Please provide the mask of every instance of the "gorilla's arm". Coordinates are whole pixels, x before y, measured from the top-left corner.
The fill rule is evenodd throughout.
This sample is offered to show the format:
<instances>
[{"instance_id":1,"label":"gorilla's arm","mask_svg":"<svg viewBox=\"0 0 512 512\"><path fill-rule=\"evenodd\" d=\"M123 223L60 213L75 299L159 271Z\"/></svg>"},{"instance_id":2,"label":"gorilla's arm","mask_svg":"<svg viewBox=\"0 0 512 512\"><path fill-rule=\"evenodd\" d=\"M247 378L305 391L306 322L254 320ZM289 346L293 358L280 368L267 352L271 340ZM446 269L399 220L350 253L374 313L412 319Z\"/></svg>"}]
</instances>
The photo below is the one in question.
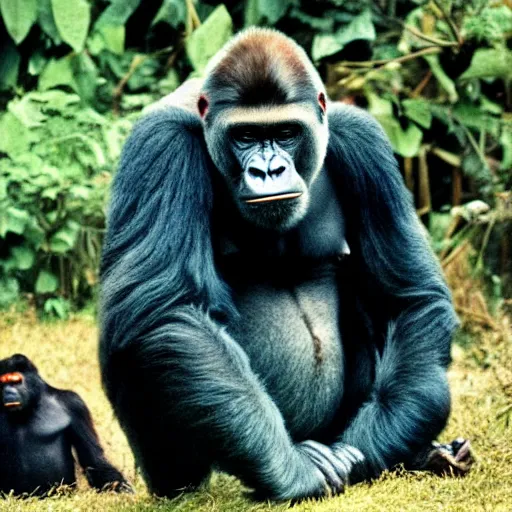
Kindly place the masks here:
<instances>
[{"instance_id":1,"label":"gorilla's arm","mask_svg":"<svg viewBox=\"0 0 512 512\"><path fill-rule=\"evenodd\" d=\"M457 322L446 285L414 211L410 195L404 186L388 141L378 123L367 114L355 107L331 106L330 121L330 139L326 166L337 176L339 193L347 219L348 243L352 250L352 258L358 270L360 291L370 319L381 319L368 326L367 335L375 337L370 343L381 348L369 399L350 420L340 440L358 448L365 454L368 464L355 479L371 477L400 462L410 463L444 428L450 410L450 399L445 370L450 360L450 341Z\"/></svg>"},{"instance_id":2,"label":"gorilla's arm","mask_svg":"<svg viewBox=\"0 0 512 512\"><path fill-rule=\"evenodd\" d=\"M69 439L76 452L78 461L84 472L88 482L91 486L99 490L114 490L118 492L132 492L131 486L117 469L106 459L103 449L100 444L89 410L78 394L70 391L54 390L52 391L69 413L71 420L69 428Z\"/></svg>"},{"instance_id":3,"label":"gorilla's arm","mask_svg":"<svg viewBox=\"0 0 512 512\"><path fill-rule=\"evenodd\" d=\"M229 294L215 269L210 230L210 220L212 204L211 165L204 142L199 118L182 110L166 108L150 114L139 122L126 144L119 170L113 185L108 230L102 262L102 314L101 359L106 388L151 490L161 495L171 495L181 488L198 485L207 475L213 462L231 471L263 494L282 499L319 495L342 489L347 469L326 446L311 442L294 445L287 432L281 414L251 369L245 352L213 319L220 313L231 318L235 315Z\"/></svg>"}]
</instances>

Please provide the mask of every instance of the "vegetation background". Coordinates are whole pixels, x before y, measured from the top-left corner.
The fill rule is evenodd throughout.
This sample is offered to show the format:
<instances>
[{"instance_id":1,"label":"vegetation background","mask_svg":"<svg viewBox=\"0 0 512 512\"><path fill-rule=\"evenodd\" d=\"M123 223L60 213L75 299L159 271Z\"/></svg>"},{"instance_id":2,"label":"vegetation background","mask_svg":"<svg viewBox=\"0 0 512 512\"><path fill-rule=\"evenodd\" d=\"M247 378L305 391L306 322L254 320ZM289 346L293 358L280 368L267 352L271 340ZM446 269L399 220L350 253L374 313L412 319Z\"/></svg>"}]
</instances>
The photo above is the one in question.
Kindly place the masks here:
<instances>
[{"instance_id":1,"label":"vegetation background","mask_svg":"<svg viewBox=\"0 0 512 512\"><path fill-rule=\"evenodd\" d=\"M340 499L300 505L300 510L445 510L510 510L512 495L512 213L512 0L227 0L223 3L206 0L0 0L0 309L0 358L19 350L34 358L53 385L77 389L90 405L111 456L137 483L140 497L104 497L85 492L44 502L8 500L0 503L0 509L100 510L144 510L160 507L181 510L270 510L272 505L250 505L235 480L217 476L210 490L171 503L152 500L134 471L132 457L101 390L96 360L95 304L98 291L98 271L109 185L125 138L144 108L174 89L188 77L200 75L211 56L239 29L253 25L274 26L294 38L305 48L320 71L332 100L355 104L368 109L380 122L390 139L404 175L451 286L463 324L451 377L455 395L454 412L446 437L464 435L473 438L481 463L466 480L442 480L424 475L386 476L373 486L357 486Z\"/></svg>"}]
</instances>

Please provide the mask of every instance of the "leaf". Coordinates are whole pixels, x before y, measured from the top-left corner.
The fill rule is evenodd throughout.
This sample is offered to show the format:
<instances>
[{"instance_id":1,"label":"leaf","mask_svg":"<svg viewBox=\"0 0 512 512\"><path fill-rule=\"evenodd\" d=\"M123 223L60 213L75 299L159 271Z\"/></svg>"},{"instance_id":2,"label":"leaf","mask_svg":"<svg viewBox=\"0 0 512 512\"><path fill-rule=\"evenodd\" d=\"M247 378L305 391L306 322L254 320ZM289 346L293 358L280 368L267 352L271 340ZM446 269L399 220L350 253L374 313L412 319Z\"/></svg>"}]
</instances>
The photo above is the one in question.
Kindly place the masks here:
<instances>
[{"instance_id":1,"label":"leaf","mask_svg":"<svg viewBox=\"0 0 512 512\"><path fill-rule=\"evenodd\" d=\"M49 315L58 317L61 321L67 319L70 307L69 302L59 296L58 298L51 298L45 301L44 306L44 312Z\"/></svg>"},{"instance_id":2,"label":"leaf","mask_svg":"<svg viewBox=\"0 0 512 512\"><path fill-rule=\"evenodd\" d=\"M71 63L72 71L77 88L76 91L85 102L91 103L94 99L97 86L98 72L96 65L89 55L85 52L72 56Z\"/></svg>"},{"instance_id":3,"label":"leaf","mask_svg":"<svg viewBox=\"0 0 512 512\"><path fill-rule=\"evenodd\" d=\"M4 41L4 43L0 60L0 91L5 91L13 88L16 86L18 78L20 62L20 56L14 44L11 40Z\"/></svg>"},{"instance_id":4,"label":"leaf","mask_svg":"<svg viewBox=\"0 0 512 512\"><path fill-rule=\"evenodd\" d=\"M56 26L62 39L72 47L75 52L80 52L83 48L87 35L90 22L90 4L85 0L52 0L52 10Z\"/></svg>"},{"instance_id":5,"label":"leaf","mask_svg":"<svg viewBox=\"0 0 512 512\"><path fill-rule=\"evenodd\" d=\"M335 54L343 49L343 45L339 43L335 35L333 34L317 34L314 38L311 52L313 61L318 61L325 57Z\"/></svg>"},{"instance_id":6,"label":"leaf","mask_svg":"<svg viewBox=\"0 0 512 512\"><path fill-rule=\"evenodd\" d=\"M46 104L53 112L57 111L61 112L67 109L67 107L80 102L80 97L75 94L70 94L60 90L46 90L48 91L40 92L35 91L27 94L33 101L45 104L44 108L45 110Z\"/></svg>"},{"instance_id":7,"label":"leaf","mask_svg":"<svg viewBox=\"0 0 512 512\"><path fill-rule=\"evenodd\" d=\"M11 256L13 267L19 270L27 270L33 267L35 260L35 254L33 250L26 246L21 246L11 247Z\"/></svg>"},{"instance_id":8,"label":"leaf","mask_svg":"<svg viewBox=\"0 0 512 512\"><path fill-rule=\"evenodd\" d=\"M41 246L45 240L45 233L43 229L39 225L36 219L32 217L27 223L23 235L25 240L30 243L34 250L38 250Z\"/></svg>"},{"instance_id":9,"label":"leaf","mask_svg":"<svg viewBox=\"0 0 512 512\"><path fill-rule=\"evenodd\" d=\"M140 4L141 0L110 0L110 4L103 12L98 19L95 25L96 27L104 24L112 26L116 25L119 26L124 26L130 17ZM184 4L183 0L177 0L179 3Z\"/></svg>"},{"instance_id":10,"label":"leaf","mask_svg":"<svg viewBox=\"0 0 512 512\"><path fill-rule=\"evenodd\" d=\"M373 93L368 94L369 108L370 113L379 121L387 135L395 152L405 157L412 157L418 154L423 136L423 132L415 125L410 123L406 130L402 129L400 123L393 115L393 110L391 101L381 98Z\"/></svg>"},{"instance_id":11,"label":"leaf","mask_svg":"<svg viewBox=\"0 0 512 512\"><path fill-rule=\"evenodd\" d=\"M29 220L29 215L26 211L10 206L4 210L0 210L0 237L5 239L5 235L9 232L14 233L19 235L23 234L26 225Z\"/></svg>"},{"instance_id":12,"label":"leaf","mask_svg":"<svg viewBox=\"0 0 512 512\"><path fill-rule=\"evenodd\" d=\"M46 117L41 111L38 105L32 102L29 95L26 95L19 99L12 100L8 105L8 109L26 128L33 128L41 126L44 121L45 121Z\"/></svg>"},{"instance_id":13,"label":"leaf","mask_svg":"<svg viewBox=\"0 0 512 512\"><path fill-rule=\"evenodd\" d=\"M160 8L152 21L152 26L153 26L160 22L164 22L176 29L185 24L187 14L186 3L182 0L164 0L162 3Z\"/></svg>"},{"instance_id":14,"label":"leaf","mask_svg":"<svg viewBox=\"0 0 512 512\"><path fill-rule=\"evenodd\" d=\"M248 0L245 10L244 17L245 26L257 25L265 22L265 24L273 25L277 23L277 21L283 17L290 6L299 4L296 0Z\"/></svg>"},{"instance_id":15,"label":"leaf","mask_svg":"<svg viewBox=\"0 0 512 512\"><path fill-rule=\"evenodd\" d=\"M424 128L430 128L432 120L432 115L430 109L429 104L426 100L420 99L407 99L402 101L402 105L404 109L405 115L410 119L414 121Z\"/></svg>"},{"instance_id":16,"label":"leaf","mask_svg":"<svg viewBox=\"0 0 512 512\"><path fill-rule=\"evenodd\" d=\"M52 0L38 0L38 20L39 24L42 29L53 41L54 45L59 45L62 41L57 27L54 18L52 8Z\"/></svg>"},{"instance_id":17,"label":"leaf","mask_svg":"<svg viewBox=\"0 0 512 512\"><path fill-rule=\"evenodd\" d=\"M470 66L461 76L460 79L483 78L494 78L498 77L505 78L512 78L512 51L503 48L501 49L478 49L473 56Z\"/></svg>"},{"instance_id":18,"label":"leaf","mask_svg":"<svg viewBox=\"0 0 512 512\"><path fill-rule=\"evenodd\" d=\"M186 42L186 48L187 54L192 65L196 71L203 71L211 57L217 53L222 47L232 36L232 20L225 6L220 4L211 14L200 27L197 28L189 37Z\"/></svg>"},{"instance_id":19,"label":"leaf","mask_svg":"<svg viewBox=\"0 0 512 512\"><path fill-rule=\"evenodd\" d=\"M47 60L40 48L39 49L33 52L30 57L28 71L32 76L36 76L40 74L47 62Z\"/></svg>"},{"instance_id":20,"label":"leaf","mask_svg":"<svg viewBox=\"0 0 512 512\"><path fill-rule=\"evenodd\" d=\"M115 54L121 55L124 51L125 39L125 27L120 25L110 25L104 24L96 29L98 33L102 38L104 44L104 48L110 51Z\"/></svg>"},{"instance_id":21,"label":"leaf","mask_svg":"<svg viewBox=\"0 0 512 512\"><path fill-rule=\"evenodd\" d=\"M349 43L356 40L365 40L372 41L376 39L376 34L372 19L371 9L365 9L361 14L354 18L352 22L347 26L337 31L336 36L338 42L344 46Z\"/></svg>"},{"instance_id":22,"label":"leaf","mask_svg":"<svg viewBox=\"0 0 512 512\"><path fill-rule=\"evenodd\" d=\"M48 293L52 293L56 291L58 287L59 281L57 277L53 274L47 271L40 271L35 284L35 292L41 294Z\"/></svg>"},{"instance_id":23,"label":"leaf","mask_svg":"<svg viewBox=\"0 0 512 512\"><path fill-rule=\"evenodd\" d=\"M38 89L42 92L60 85L67 85L76 92L78 92L79 88L73 73L72 60L72 56L67 56L60 59L51 59L43 70L39 78L38 85Z\"/></svg>"},{"instance_id":24,"label":"leaf","mask_svg":"<svg viewBox=\"0 0 512 512\"><path fill-rule=\"evenodd\" d=\"M501 169L510 171L512 168L512 126L504 129L502 134L500 138L500 143L502 144L503 152L502 162L500 167Z\"/></svg>"},{"instance_id":25,"label":"leaf","mask_svg":"<svg viewBox=\"0 0 512 512\"><path fill-rule=\"evenodd\" d=\"M370 9L365 9L362 13L355 17L348 25L341 28L334 34L322 34L316 35L313 41L312 54L313 61L318 61L325 57L332 55L340 51L349 43L356 40L365 40L372 41L376 39L376 34L372 19L372 15Z\"/></svg>"},{"instance_id":26,"label":"leaf","mask_svg":"<svg viewBox=\"0 0 512 512\"><path fill-rule=\"evenodd\" d=\"M500 124L498 119L491 116L480 107L466 103L460 102L453 109L453 115L460 123L469 128L472 128L479 131L483 130L489 132L496 137L498 137L500 129Z\"/></svg>"},{"instance_id":27,"label":"leaf","mask_svg":"<svg viewBox=\"0 0 512 512\"><path fill-rule=\"evenodd\" d=\"M0 0L0 9L4 23L9 34L15 42L16 44L20 44L28 34L37 17L37 0Z\"/></svg>"},{"instance_id":28,"label":"leaf","mask_svg":"<svg viewBox=\"0 0 512 512\"><path fill-rule=\"evenodd\" d=\"M17 300L19 295L19 283L15 278L3 277L0 280L0 307L3 308L11 304Z\"/></svg>"},{"instance_id":29,"label":"leaf","mask_svg":"<svg viewBox=\"0 0 512 512\"><path fill-rule=\"evenodd\" d=\"M50 242L50 248L52 252L59 253L64 253L74 248L80 230L80 226L77 222L68 221L67 225L59 230L51 237Z\"/></svg>"},{"instance_id":30,"label":"leaf","mask_svg":"<svg viewBox=\"0 0 512 512\"><path fill-rule=\"evenodd\" d=\"M427 55L423 57L428 63L434 75L443 89L448 93L450 103L454 103L458 101L458 94L454 82L447 76L440 63L438 55Z\"/></svg>"},{"instance_id":31,"label":"leaf","mask_svg":"<svg viewBox=\"0 0 512 512\"><path fill-rule=\"evenodd\" d=\"M39 136L23 125L17 117L10 112L6 112L0 119L0 151L8 154L11 158L17 155L28 151L31 143L38 140Z\"/></svg>"}]
</instances>

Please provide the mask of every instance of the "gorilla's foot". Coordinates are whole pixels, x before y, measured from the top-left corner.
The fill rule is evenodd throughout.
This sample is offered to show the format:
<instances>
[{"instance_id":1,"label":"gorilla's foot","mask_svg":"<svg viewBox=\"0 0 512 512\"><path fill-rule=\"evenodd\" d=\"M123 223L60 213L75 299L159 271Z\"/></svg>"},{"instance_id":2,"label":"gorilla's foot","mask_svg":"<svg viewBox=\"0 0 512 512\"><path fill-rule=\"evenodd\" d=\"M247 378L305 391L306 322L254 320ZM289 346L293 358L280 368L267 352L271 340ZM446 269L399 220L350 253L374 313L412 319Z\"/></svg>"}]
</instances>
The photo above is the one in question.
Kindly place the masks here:
<instances>
[{"instance_id":1,"label":"gorilla's foot","mask_svg":"<svg viewBox=\"0 0 512 512\"><path fill-rule=\"evenodd\" d=\"M470 448L470 440L462 438L458 438L448 444L441 444L434 441L429 450L428 449L421 464L418 465L418 469L427 470L439 475L458 476L463 476L468 473L475 460Z\"/></svg>"}]
</instances>

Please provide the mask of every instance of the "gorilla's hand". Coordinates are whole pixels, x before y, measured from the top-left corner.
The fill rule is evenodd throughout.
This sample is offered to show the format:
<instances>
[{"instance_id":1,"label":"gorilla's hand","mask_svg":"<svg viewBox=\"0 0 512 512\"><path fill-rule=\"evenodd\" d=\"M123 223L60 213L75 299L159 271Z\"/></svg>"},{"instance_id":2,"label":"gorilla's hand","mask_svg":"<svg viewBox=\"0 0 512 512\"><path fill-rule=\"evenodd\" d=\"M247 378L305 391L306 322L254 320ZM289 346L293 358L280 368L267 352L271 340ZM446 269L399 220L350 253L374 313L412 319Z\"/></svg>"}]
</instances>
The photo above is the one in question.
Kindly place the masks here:
<instances>
[{"instance_id":1,"label":"gorilla's hand","mask_svg":"<svg viewBox=\"0 0 512 512\"><path fill-rule=\"evenodd\" d=\"M349 483L351 472L364 461L364 457L359 450L351 446L340 443L336 444L334 450L320 443L310 440L301 443L298 447L301 452L306 454L322 474L325 480L324 492L321 495L335 495L343 492L345 485Z\"/></svg>"}]
</instances>

